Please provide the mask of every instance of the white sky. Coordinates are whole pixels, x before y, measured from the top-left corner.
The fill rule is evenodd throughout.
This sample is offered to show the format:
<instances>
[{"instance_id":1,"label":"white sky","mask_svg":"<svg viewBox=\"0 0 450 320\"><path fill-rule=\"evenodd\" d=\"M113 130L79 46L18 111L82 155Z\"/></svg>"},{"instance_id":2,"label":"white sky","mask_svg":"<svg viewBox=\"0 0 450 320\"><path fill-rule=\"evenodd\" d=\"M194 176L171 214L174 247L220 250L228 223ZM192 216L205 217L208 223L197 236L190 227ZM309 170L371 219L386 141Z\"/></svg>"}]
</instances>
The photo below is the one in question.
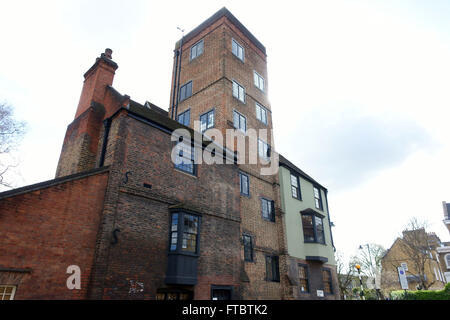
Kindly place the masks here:
<instances>
[{"instance_id":1,"label":"white sky","mask_svg":"<svg viewBox=\"0 0 450 320\"><path fill-rule=\"evenodd\" d=\"M164 109L168 109L174 43L180 38L179 25L188 32L225 5L266 47L268 56L268 82L277 150L328 188L331 217L335 224L334 235L336 248L348 255L354 254L360 244L377 243L388 248L412 216L430 221L430 228L444 241L449 241L449 234L443 223L442 200L450 201L450 110L450 1L363 1L359 0L319 1L117 1L112 0L50 1L0 1L0 100L5 100L15 107L17 117L28 122L28 132L17 155L20 164L13 176L17 187L53 179L67 125L73 120L81 90L84 73L107 46L113 50L113 58L119 65L113 87L139 102L150 101Z\"/></svg>"}]
</instances>

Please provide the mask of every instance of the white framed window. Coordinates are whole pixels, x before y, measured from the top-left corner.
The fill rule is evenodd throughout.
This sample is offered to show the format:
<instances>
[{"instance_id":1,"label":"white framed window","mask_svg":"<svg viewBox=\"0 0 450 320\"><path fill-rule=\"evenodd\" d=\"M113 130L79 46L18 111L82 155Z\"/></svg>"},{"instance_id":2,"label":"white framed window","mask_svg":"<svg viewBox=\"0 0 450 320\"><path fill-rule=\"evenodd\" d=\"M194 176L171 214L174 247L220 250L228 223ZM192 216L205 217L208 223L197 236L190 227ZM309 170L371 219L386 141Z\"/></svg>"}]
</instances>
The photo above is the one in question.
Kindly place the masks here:
<instances>
[{"instance_id":1,"label":"white framed window","mask_svg":"<svg viewBox=\"0 0 450 320\"><path fill-rule=\"evenodd\" d=\"M317 209L322 210L323 210L323 207L321 193L319 188L317 187L313 187L314 196L315 206Z\"/></svg>"},{"instance_id":2,"label":"white framed window","mask_svg":"<svg viewBox=\"0 0 450 320\"><path fill-rule=\"evenodd\" d=\"M233 86L232 88L233 96L240 100L241 102L245 103L245 88L242 86L237 82L233 80Z\"/></svg>"},{"instance_id":3,"label":"white framed window","mask_svg":"<svg viewBox=\"0 0 450 320\"><path fill-rule=\"evenodd\" d=\"M232 39L232 53L238 58L242 61L244 61L245 52L244 49L236 40Z\"/></svg>"},{"instance_id":4,"label":"white framed window","mask_svg":"<svg viewBox=\"0 0 450 320\"><path fill-rule=\"evenodd\" d=\"M203 53L204 43L204 41L202 40L198 42L191 47L190 55L190 59L191 61L199 56Z\"/></svg>"},{"instance_id":5,"label":"white framed window","mask_svg":"<svg viewBox=\"0 0 450 320\"><path fill-rule=\"evenodd\" d=\"M262 91L264 91L265 85L264 87L265 81L264 83L264 78L255 71L254 72L254 85L259 89Z\"/></svg>"},{"instance_id":6,"label":"white framed window","mask_svg":"<svg viewBox=\"0 0 450 320\"><path fill-rule=\"evenodd\" d=\"M244 132L246 132L246 120L245 116L234 110L233 111L233 124L235 128L240 130Z\"/></svg>"},{"instance_id":7,"label":"white framed window","mask_svg":"<svg viewBox=\"0 0 450 320\"><path fill-rule=\"evenodd\" d=\"M16 289L16 286L8 285L0 285L0 300L13 300L14 298L15 293Z\"/></svg>"},{"instance_id":8,"label":"white framed window","mask_svg":"<svg viewBox=\"0 0 450 320\"><path fill-rule=\"evenodd\" d=\"M200 116L201 130L202 133L206 131L208 129L214 127L214 117L215 119L214 113L214 109L211 110L205 113Z\"/></svg>"},{"instance_id":9,"label":"white framed window","mask_svg":"<svg viewBox=\"0 0 450 320\"><path fill-rule=\"evenodd\" d=\"M266 125L267 125L267 109L259 104L257 103L255 103L256 109L256 118L261 122Z\"/></svg>"}]
</instances>

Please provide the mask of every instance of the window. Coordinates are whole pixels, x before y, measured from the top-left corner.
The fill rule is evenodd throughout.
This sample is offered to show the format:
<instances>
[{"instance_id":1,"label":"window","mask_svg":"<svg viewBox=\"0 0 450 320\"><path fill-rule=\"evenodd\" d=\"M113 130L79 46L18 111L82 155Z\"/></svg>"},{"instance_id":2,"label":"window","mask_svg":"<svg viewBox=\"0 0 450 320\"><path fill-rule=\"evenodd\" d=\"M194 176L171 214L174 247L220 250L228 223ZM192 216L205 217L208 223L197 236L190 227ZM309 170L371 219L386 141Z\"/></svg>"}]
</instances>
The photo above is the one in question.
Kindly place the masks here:
<instances>
[{"instance_id":1,"label":"window","mask_svg":"<svg viewBox=\"0 0 450 320\"><path fill-rule=\"evenodd\" d=\"M279 261L278 256L266 256L266 280L271 281L279 282L280 281L279 270Z\"/></svg>"},{"instance_id":2,"label":"window","mask_svg":"<svg viewBox=\"0 0 450 320\"><path fill-rule=\"evenodd\" d=\"M240 130L244 132L246 132L246 117L236 111L233 111L233 123L235 128Z\"/></svg>"},{"instance_id":3,"label":"window","mask_svg":"<svg viewBox=\"0 0 450 320\"><path fill-rule=\"evenodd\" d=\"M247 261L252 262L253 260L253 248L252 237L248 235L244 234L243 236L244 252L244 260Z\"/></svg>"},{"instance_id":4,"label":"window","mask_svg":"<svg viewBox=\"0 0 450 320\"><path fill-rule=\"evenodd\" d=\"M180 251L185 252L197 253L198 243L198 233L199 229L200 217L198 216L182 212L172 213L171 225L170 246L170 252Z\"/></svg>"},{"instance_id":5,"label":"window","mask_svg":"<svg viewBox=\"0 0 450 320\"><path fill-rule=\"evenodd\" d=\"M302 221L304 237L304 241L310 243L318 243L325 244L325 240L323 223L323 219L315 215L311 214L302 214Z\"/></svg>"},{"instance_id":6,"label":"window","mask_svg":"<svg viewBox=\"0 0 450 320\"><path fill-rule=\"evenodd\" d=\"M186 126L189 126L190 122L190 110L188 110L178 115L178 122Z\"/></svg>"},{"instance_id":7,"label":"window","mask_svg":"<svg viewBox=\"0 0 450 320\"><path fill-rule=\"evenodd\" d=\"M257 103L256 104L256 115L257 119L266 125L267 125L267 111L264 107Z\"/></svg>"},{"instance_id":8,"label":"window","mask_svg":"<svg viewBox=\"0 0 450 320\"><path fill-rule=\"evenodd\" d=\"M178 142L176 146L177 158L177 162L179 162L180 163L175 163L175 168L176 168L190 174L195 175L195 170L196 168L194 158L195 160L195 155L194 148L190 143L180 142Z\"/></svg>"},{"instance_id":9,"label":"window","mask_svg":"<svg viewBox=\"0 0 450 320\"><path fill-rule=\"evenodd\" d=\"M0 285L0 300L13 300L14 298L15 293L16 289L16 286L6 285Z\"/></svg>"},{"instance_id":10,"label":"window","mask_svg":"<svg viewBox=\"0 0 450 320\"><path fill-rule=\"evenodd\" d=\"M208 129L214 127L214 109L200 116L200 128L202 133L206 131Z\"/></svg>"},{"instance_id":11,"label":"window","mask_svg":"<svg viewBox=\"0 0 450 320\"><path fill-rule=\"evenodd\" d=\"M245 88L235 81L233 81L233 86L232 90L233 92L233 96L240 100L241 102L245 103Z\"/></svg>"},{"instance_id":12,"label":"window","mask_svg":"<svg viewBox=\"0 0 450 320\"><path fill-rule=\"evenodd\" d=\"M260 139L258 139L258 153L260 157L268 161L270 160L270 155L271 149L269 145L267 143Z\"/></svg>"},{"instance_id":13,"label":"window","mask_svg":"<svg viewBox=\"0 0 450 320\"><path fill-rule=\"evenodd\" d=\"M254 85L262 91L264 91L264 78L261 76L255 71L254 72Z\"/></svg>"},{"instance_id":14,"label":"window","mask_svg":"<svg viewBox=\"0 0 450 320\"><path fill-rule=\"evenodd\" d=\"M244 57L245 53L244 49L236 40L232 39L232 53L242 61L244 61Z\"/></svg>"},{"instance_id":15,"label":"window","mask_svg":"<svg viewBox=\"0 0 450 320\"><path fill-rule=\"evenodd\" d=\"M232 294L232 287L228 286L211 286L211 299L214 300L231 300Z\"/></svg>"},{"instance_id":16,"label":"window","mask_svg":"<svg viewBox=\"0 0 450 320\"><path fill-rule=\"evenodd\" d=\"M299 285L301 294L302 293L309 293L309 283L308 270L306 265L300 264L299 263L298 267Z\"/></svg>"},{"instance_id":17,"label":"window","mask_svg":"<svg viewBox=\"0 0 450 320\"><path fill-rule=\"evenodd\" d=\"M239 173L240 179L240 193L243 195L249 196L249 179L248 175L247 175L243 173Z\"/></svg>"},{"instance_id":18,"label":"window","mask_svg":"<svg viewBox=\"0 0 450 320\"><path fill-rule=\"evenodd\" d=\"M445 256L445 260L447 268L448 269L450 269L450 254L446 254Z\"/></svg>"},{"instance_id":19,"label":"window","mask_svg":"<svg viewBox=\"0 0 450 320\"><path fill-rule=\"evenodd\" d=\"M291 187L292 197L301 200L301 195L300 188L299 177L291 173Z\"/></svg>"},{"instance_id":20,"label":"window","mask_svg":"<svg viewBox=\"0 0 450 320\"><path fill-rule=\"evenodd\" d=\"M333 294L333 290L332 281L331 271L328 269L323 269L322 271L323 281L324 293L327 294Z\"/></svg>"},{"instance_id":21,"label":"window","mask_svg":"<svg viewBox=\"0 0 450 320\"><path fill-rule=\"evenodd\" d=\"M156 296L156 300L192 300L193 298L193 294L191 291L179 289L158 289L157 292Z\"/></svg>"},{"instance_id":22,"label":"window","mask_svg":"<svg viewBox=\"0 0 450 320\"><path fill-rule=\"evenodd\" d=\"M200 41L191 47L190 56L190 60L192 60L201 55L203 52L204 43L202 39L201 41Z\"/></svg>"},{"instance_id":23,"label":"window","mask_svg":"<svg viewBox=\"0 0 450 320\"><path fill-rule=\"evenodd\" d=\"M185 84L180 88L179 97L179 101L182 101L192 96L192 81L189 81L189 82Z\"/></svg>"},{"instance_id":24,"label":"window","mask_svg":"<svg viewBox=\"0 0 450 320\"><path fill-rule=\"evenodd\" d=\"M314 193L315 207L318 209L323 210L323 206L322 201L320 189L316 187L314 187Z\"/></svg>"},{"instance_id":25,"label":"window","mask_svg":"<svg viewBox=\"0 0 450 320\"><path fill-rule=\"evenodd\" d=\"M274 201L263 198L261 198L262 214L263 218L269 221L275 222Z\"/></svg>"}]
</instances>

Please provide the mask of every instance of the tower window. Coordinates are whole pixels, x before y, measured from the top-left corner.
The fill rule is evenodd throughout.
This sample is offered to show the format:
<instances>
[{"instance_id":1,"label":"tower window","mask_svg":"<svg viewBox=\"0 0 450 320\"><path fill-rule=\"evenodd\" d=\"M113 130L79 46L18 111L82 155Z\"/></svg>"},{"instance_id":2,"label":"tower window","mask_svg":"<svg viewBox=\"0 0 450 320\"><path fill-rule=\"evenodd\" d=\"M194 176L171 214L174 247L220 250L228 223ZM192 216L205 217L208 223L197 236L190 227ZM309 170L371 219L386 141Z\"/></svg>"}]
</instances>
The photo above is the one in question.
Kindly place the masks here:
<instances>
[{"instance_id":1,"label":"tower window","mask_svg":"<svg viewBox=\"0 0 450 320\"><path fill-rule=\"evenodd\" d=\"M245 174L241 172L239 173L240 179L240 193L243 195L249 196L249 179L248 175Z\"/></svg>"},{"instance_id":2,"label":"tower window","mask_svg":"<svg viewBox=\"0 0 450 320\"><path fill-rule=\"evenodd\" d=\"M256 104L256 115L257 119L266 125L267 125L267 111L264 107L257 103Z\"/></svg>"},{"instance_id":3,"label":"tower window","mask_svg":"<svg viewBox=\"0 0 450 320\"><path fill-rule=\"evenodd\" d=\"M260 139L258 139L258 155L267 161L271 160L270 159L270 154L271 150L270 145L267 144L267 143Z\"/></svg>"},{"instance_id":4,"label":"tower window","mask_svg":"<svg viewBox=\"0 0 450 320\"><path fill-rule=\"evenodd\" d=\"M189 81L189 82L183 85L180 89L179 97L179 101L182 101L192 96L192 81Z\"/></svg>"},{"instance_id":5,"label":"tower window","mask_svg":"<svg viewBox=\"0 0 450 320\"><path fill-rule=\"evenodd\" d=\"M176 148L177 163L175 163L175 168L190 174L195 175L195 156L194 147L189 143L182 142L178 142L175 148Z\"/></svg>"},{"instance_id":6,"label":"tower window","mask_svg":"<svg viewBox=\"0 0 450 320\"><path fill-rule=\"evenodd\" d=\"M236 111L233 111L233 122L234 126L236 129L240 129L241 131L246 132L246 117Z\"/></svg>"},{"instance_id":7,"label":"tower window","mask_svg":"<svg viewBox=\"0 0 450 320\"><path fill-rule=\"evenodd\" d=\"M232 90L233 92L233 96L238 99L242 102L245 103L245 88L235 81L233 81L233 86Z\"/></svg>"},{"instance_id":8,"label":"tower window","mask_svg":"<svg viewBox=\"0 0 450 320\"><path fill-rule=\"evenodd\" d=\"M192 60L196 58L202 54L203 52L204 45L204 41L202 40L201 40L191 47L190 56L190 60Z\"/></svg>"},{"instance_id":9,"label":"tower window","mask_svg":"<svg viewBox=\"0 0 450 320\"><path fill-rule=\"evenodd\" d=\"M188 110L184 112L179 114L178 117L178 122L186 126L189 126L190 122L190 110Z\"/></svg>"},{"instance_id":10,"label":"tower window","mask_svg":"<svg viewBox=\"0 0 450 320\"><path fill-rule=\"evenodd\" d=\"M254 72L254 85L259 89L262 91L264 91L264 78L255 71Z\"/></svg>"},{"instance_id":11,"label":"tower window","mask_svg":"<svg viewBox=\"0 0 450 320\"><path fill-rule=\"evenodd\" d=\"M236 40L232 39L232 53L242 61L244 61L244 57L245 53L244 49Z\"/></svg>"},{"instance_id":12,"label":"tower window","mask_svg":"<svg viewBox=\"0 0 450 320\"><path fill-rule=\"evenodd\" d=\"M214 109L200 116L200 125L201 131L202 133L206 131L208 129L214 127Z\"/></svg>"},{"instance_id":13,"label":"tower window","mask_svg":"<svg viewBox=\"0 0 450 320\"><path fill-rule=\"evenodd\" d=\"M274 201L263 198L261 198L261 201L262 215L264 219L273 222L275 222L275 218Z\"/></svg>"},{"instance_id":14,"label":"tower window","mask_svg":"<svg viewBox=\"0 0 450 320\"><path fill-rule=\"evenodd\" d=\"M244 250L244 260L247 261L252 262L253 260L253 248L252 237L248 235L244 234L243 236Z\"/></svg>"},{"instance_id":15,"label":"tower window","mask_svg":"<svg viewBox=\"0 0 450 320\"><path fill-rule=\"evenodd\" d=\"M279 270L279 260L278 256L271 256L267 255L266 258L266 280L271 281L279 282L280 281Z\"/></svg>"}]
</instances>

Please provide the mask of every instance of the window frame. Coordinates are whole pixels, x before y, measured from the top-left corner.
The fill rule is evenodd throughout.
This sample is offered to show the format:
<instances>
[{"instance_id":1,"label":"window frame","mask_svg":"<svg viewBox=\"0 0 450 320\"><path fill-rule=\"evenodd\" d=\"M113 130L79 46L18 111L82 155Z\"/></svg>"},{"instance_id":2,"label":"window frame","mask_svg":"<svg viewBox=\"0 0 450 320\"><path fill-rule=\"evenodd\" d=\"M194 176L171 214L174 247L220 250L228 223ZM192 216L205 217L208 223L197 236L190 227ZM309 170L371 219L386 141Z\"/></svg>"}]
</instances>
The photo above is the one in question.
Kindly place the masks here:
<instances>
[{"instance_id":1,"label":"window frame","mask_svg":"<svg viewBox=\"0 0 450 320\"><path fill-rule=\"evenodd\" d=\"M275 204L273 200L264 197L260 197L261 201L260 200L261 206L261 210L262 218L267 221L274 222L275 222ZM264 207L263 202L266 202L267 204L267 208L271 207L270 208L270 215L269 217L265 217L264 214ZM270 203L270 207L269 205Z\"/></svg>"},{"instance_id":2,"label":"window frame","mask_svg":"<svg viewBox=\"0 0 450 320\"><path fill-rule=\"evenodd\" d=\"M200 214L184 210L174 210L170 212L170 216L169 225L170 225L169 232L169 248L168 250L170 254L176 254L191 255L198 256L200 249L200 241L201 221L202 217ZM185 232L184 219L186 215L195 217L199 220L197 220L196 246L195 251L183 250L183 241ZM177 215L177 239L176 248L172 249L173 230L172 225L173 227L173 220L174 215Z\"/></svg>"},{"instance_id":3,"label":"window frame","mask_svg":"<svg viewBox=\"0 0 450 320\"><path fill-rule=\"evenodd\" d=\"M194 81L190 80L185 83L179 88L178 98L178 102L181 102L187 99L193 95L193 82ZM185 95L183 99L181 92L182 93L182 88L187 88L187 87L190 83L190 94L188 97L185 90Z\"/></svg>"},{"instance_id":4,"label":"window frame","mask_svg":"<svg viewBox=\"0 0 450 320\"><path fill-rule=\"evenodd\" d=\"M250 182L248 174L247 174L243 172L239 172L240 188L240 194L245 196L250 197ZM247 193L244 193L243 190L242 178L244 175L247 179Z\"/></svg>"},{"instance_id":5,"label":"window frame","mask_svg":"<svg viewBox=\"0 0 450 320\"><path fill-rule=\"evenodd\" d=\"M313 192L315 208L320 210L322 211L324 210L323 205L323 201L320 187L316 186L313 186ZM316 197L315 190L318 190L319 198ZM320 201L319 202L319 207L317 207L316 200Z\"/></svg>"},{"instance_id":6,"label":"window frame","mask_svg":"<svg viewBox=\"0 0 450 320\"><path fill-rule=\"evenodd\" d=\"M299 277L299 286L300 294L309 294L311 293L310 286L310 275L309 266L306 264L302 263L298 263L298 268L304 268L306 278L303 278L303 279ZM306 282L306 291L301 291L301 280L305 280Z\"/></svg>"},{"instance_id":7,"label":"window frame","mask_svg":"<svg viewBox=\"0 0 450 320\"><path fill-rule=\"evenodd\" d=\"M291 190L291 194L293 198L298 200L302 201L301 190L300 179L299 175L296 174L292 172L290 172L290 176ZM297 182L297 187L294 187L292 184L292 177L295 177ZM293 194L293 188L297 188L297 195L296 198Z\"/></svg>"},{"instance_id":8,"label":"window frame","mask_svg":"<svg viewBox=\"0 0 450 320\"><path fill-rule=\"evenodd\" d=\"M330 268L322 268L322 283L323 291L325 295L334 295L334 291L333 278L332 273ZM328 273L329 277L329 282L330 292L327 292L325 289L325 283L324 274L325 272Z\"/></svg>"},{"instance_id":9,"label":"window frame","mask_svg":"<svg viewBox=\"0 0 450 320\"><path fill-rule=\"evenodd\" d=\"M190 108L189 108L184 111L178 114L177 118L177 122L186 126L189 126L190 124ZM182 122L180 122L180 118L181 116L185 116L187 113L189 117L188 116L189 120L187 124L186 124Z\"/></svg>"},{"instance_id":10,"label":"window frame","mask_svg":"<svg viewBox=\"0 0 450 320\"><path fill-rule=\"evenodd\" d=\"M231 51L234 56L240 60L240 61L245 62L245 49L238 41L233 38L232 39L232 46ZM234 53L233 48L233 43L235 43L237 48L236 53ZM238 56L239 50L240 47L242 50L242 58Z\"/></svg>"},{"instance_id":11,"label":"window frame","mask_svg":"<svg viewBox=\"0 0 450 320\"><path fill-rule=\"evenodd\" d=\"M447 269L450 269L450 253L449 253L444 256L444 260L446 264Z\"/></svg>"},{"instance_id":12,"label":"window frame","mask_svg":"<svg viewBox=\"0 0 450 320\"><path fill-rule=\"evenodd\" d=\"M197 165L195 159L196 155L195 154L195 150L194 143L192 142L190 143L191 151L191 159L190 159L192 167L192 171L187 170L182 166L187 165L186 163L182 163L178 164L174 163L174 167L175 169L187 174L191 175L195 177L197 176ZM175 148L178 148L178 145L181 144L187 145L188 144L183 142L185 141L179 141L175 143ZM183 151L183 149L179 150L177 150L178 152L178 157L180 157L180 150L181 151ZM181 156L184 159L188 159L182 156Z\"/></svg>"},{"instance_id":13,"label":"window frame","mask_svg":"<svg viewBox=\"0 0 450 320\"><path fill-rule=\"evenodd\" d=\"M280 282L279 262L279 256L275 255L270 255L266 254L265 256L266 272L266 281L279 282ZM268 259L270 259L270 265L271 269L270 274L273 277L269 278L269 272Z\"/></svg>"},{"instance_id":14,"label":"window frame","mask_svg":"<svg viewBox=\"0 0 450 320\"><path fill-rule=\"evenodd\" d=\"M190 51L190 61L192 61L196 59L203 54L204 50L204 39L202 39L198 41L198 42L191 46ZM201 42L202 46L202 50L200 54L198 54L198 47ZM194 48L195 48L196 56L194 57L192 57L192 53Z\"/></svg>"},{"instance_id":15,"label":"window frame","mask_svg":"<svg viewBox=\"0 0 450 320\"><path fill-rule=\"evenodd\" d=\"M204 113L199 116L200 124L200 129L201 133L203 133L207 131L207 130L215 127L216 118L215 115L215 108L213 108ZM208 128L209 118L209 114L213 113L213 118L212 125L209 127ZM203 117L206 116L206 127L203 131L202 126L202 117Z\"/></svg>"},{"instance_id":16,"label":"window frame","mask_svg":"<svg viewBox=\"0 0 450 320\"><path fill-rule=\"evenodd\" d=\"M241 102L241 103L246 104L246 90L244 86L243 86L237 81L233 79L232 82L232 96ZM243 92L243 98L241 101L240 96L240 88L242 88ZM235 84L237 87L238 94L237 97L234 93Z\"/></svg>"},{"instance_id":17,"label":"window frame","mask_svg":"<svg viewBox=\"0 0 450 320\"><path fill-rule=\"evenodd\" d=\"M271 158L269 154L271 153L271 148L270 144L269 144L263 140L258 138L258 155L261 159L262 158L267 161L270 161L270 157ZM263 149L261 152L260 143L261 141L264 150L267 146L267 149L265 153ZM263 154L266 153L265 157ZM262 152L262 155L261 153Z\"/></svg>"},{"instance_id":18,"label":"window frame","mask_svg":"<svg viewBox=\"0 0 450 320\"><path fill-rule=\"evenodd\" d=\"M7 294L9 295L9 299L7 300L14 300L15 295L17 288L17 286L15 285L0 285L0 301L7 301L5 300L6 292L7 288L12 288L11 294Z\"/></svg>"},{"instance_id":19,"label":"window frame","mask_svg":"<svg viewBox=\"0 0 450 320\"><path fill-rule=\"evenodd\" d=\"M243 233L242 237L244 250L244 261L247 262L254 262L254 245L253 236L246 233ZM246 256L246 243L245 238L248 237L250 241L250 245L249 243L250 249L249 247L250 252L250 256L249 260Z\"/></svg>"},{"instance_id":20,"label":"window frame","mask_svg":"<svg viewBox=\"0 0 450 320\"><path fill-rule=\"evenodd\" d=\"M317 214L309 213L302 213L301 215L302 229L305 243L313 243L326 245L325 229L324 224L324 217ZM308 216L312 218L312 224L313 228L314 240L313 241L309 240L306 239L305 234L305 227L303 219L303 217L305 217ZM324 242L320 242L319 239L317 229L316 217L317 218L321 220L322 227L323 241Z\"/></svg>"},{"instance_id":21,"label":"window frame","mask_svg":"<svg viewBox=\"0 0 450 320\"><path fill-rule=\"evenodd\" d=\"M257 102L255 102L255 111L257 120L267 126L268 124L268 115L267 117L268 112L267 108L266 108ZM262 115L262 111L264 111L265 115L265 121L264 121L258 117L258 114ZM258 112L258 110L259 108L261 112ZM262 119L262 116L261 117Z\"/></svg>"},{"instance_id":22,"label":"window frame","mask_svg":"<svg viewBox=\"0 0 450 320\"><path fill-rule=\"evenodd\" d=\"M236 110L234 108L233 111L233 124L234 128L243 132L244 133L248 132L247 131L247 117L242 114ZM235 120L234 116L236 113L239 118L239 125L240 126L236 127L235 123L234 119ZM240 127L241 122L241 118L245 119L244 120L245 129L243 131Z\"/></svg>"},{"instance_id":23,"label":"window frame","mask_svg":"<svg viewBox=\"0 0 450 320\"><path fill-rule=\"evenodd\" d=\"M259 89L260 91L264 93L265 91L265 78L260 75L256 70L253 70L254 74L253 81L255 87ZM262 80L262 87L264 88L260 88L260 84ZM258 81L258 85L256 82L256 77Z\"/></svg>"}]
</instances>

